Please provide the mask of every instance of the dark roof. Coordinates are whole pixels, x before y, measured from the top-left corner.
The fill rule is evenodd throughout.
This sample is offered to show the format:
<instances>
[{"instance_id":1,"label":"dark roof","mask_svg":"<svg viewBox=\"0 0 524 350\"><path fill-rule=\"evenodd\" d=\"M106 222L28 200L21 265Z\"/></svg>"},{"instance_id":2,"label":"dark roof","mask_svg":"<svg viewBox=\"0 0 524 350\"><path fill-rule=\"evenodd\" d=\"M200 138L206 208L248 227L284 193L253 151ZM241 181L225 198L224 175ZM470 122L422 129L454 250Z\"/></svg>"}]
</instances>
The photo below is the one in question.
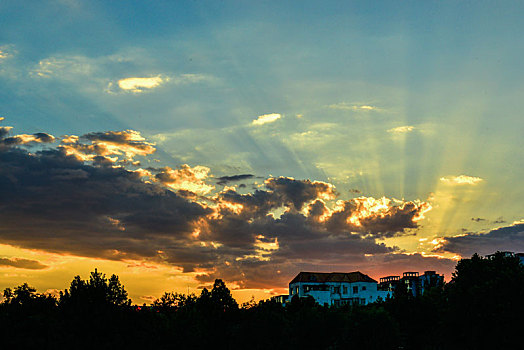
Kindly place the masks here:
<instances>
[{"instance_id":1,"label":"dark roof","mask_svg":"<svg viewBox=\"0 0 524 350\"><path fill-rule=\"evenodd\" d=\"M372 282L377 283L377 281L362 273L358 271L354 272L346 273L331 272L333 273L309 272L300 272L290 283L290 284L298 282L316 282L320 283L331 282L347 282L351 283L356 282Z\"/></svg>"}]
</instances>

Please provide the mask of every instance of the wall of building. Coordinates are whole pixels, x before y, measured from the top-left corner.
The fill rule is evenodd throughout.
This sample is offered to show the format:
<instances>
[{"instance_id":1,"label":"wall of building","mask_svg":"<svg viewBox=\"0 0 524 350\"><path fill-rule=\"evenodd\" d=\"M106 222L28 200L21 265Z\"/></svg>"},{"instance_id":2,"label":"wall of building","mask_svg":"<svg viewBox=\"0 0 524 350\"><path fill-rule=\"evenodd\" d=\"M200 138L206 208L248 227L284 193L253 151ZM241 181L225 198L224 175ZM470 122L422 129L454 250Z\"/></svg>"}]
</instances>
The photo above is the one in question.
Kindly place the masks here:
<instances>
[{"instance_id":1,"label":"wall of building","mask_svg":"<svg viewBox=\"0 0 524 350\"><path fill-rule=\"evenodd\" d=\"M386 299L389 294L390 297L392 293L388 291L377 291L377 283L369 282L355 282L351 283L347 282L327 282L323 283L315 282L297 282L290 285L290 298L296 294L300 297L312 296L320 305L333 305L341 303L355 303L358 298L358 303L365 304L371 303L377 301L378 298ZM313 290L319 288L319 286L325 286L327 290Z\"/></svg>"}]
</instances>

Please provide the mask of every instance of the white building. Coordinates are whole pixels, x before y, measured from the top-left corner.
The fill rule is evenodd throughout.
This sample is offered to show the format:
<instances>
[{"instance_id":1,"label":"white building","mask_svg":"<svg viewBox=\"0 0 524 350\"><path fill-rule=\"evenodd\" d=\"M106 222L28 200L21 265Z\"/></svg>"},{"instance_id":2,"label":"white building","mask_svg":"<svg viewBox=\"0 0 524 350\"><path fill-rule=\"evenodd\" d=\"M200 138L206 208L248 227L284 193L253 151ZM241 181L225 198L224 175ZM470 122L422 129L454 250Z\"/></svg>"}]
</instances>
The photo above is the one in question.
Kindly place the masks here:
<instances>
[{"instance_id":1,"label":"white building","mask_svg":"<svg viewBox=\"0 0 524 350\"><path fill-rule=\"evenodd\" d=\"M349 273L329 273L307 272L301 272L289 283L289 299L295 296L303 297L312 296L319 305L338 306L348 304L361 304L363 305L377 301L379 298L384 299L393 293L389 291L381 291L377 290L377 281L358 271Z\"/></svg>"}]
</instances>

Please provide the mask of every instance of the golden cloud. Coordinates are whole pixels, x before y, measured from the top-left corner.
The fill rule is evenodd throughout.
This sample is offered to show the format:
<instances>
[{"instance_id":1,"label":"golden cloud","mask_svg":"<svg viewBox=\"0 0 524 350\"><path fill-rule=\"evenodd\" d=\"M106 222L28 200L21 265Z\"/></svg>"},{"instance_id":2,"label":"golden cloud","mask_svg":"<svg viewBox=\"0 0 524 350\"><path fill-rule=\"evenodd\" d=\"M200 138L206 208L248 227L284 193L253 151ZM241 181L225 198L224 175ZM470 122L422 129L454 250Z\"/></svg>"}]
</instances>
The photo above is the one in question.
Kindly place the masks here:
<instances>
[{"instance_id":1,"label":"golden cloud","mask_svg":"<svg viewBox=\"0 0 524 350\"><path fill-rule=\"evenodd\" d=\"M441 177L440 180L442 182L451 185L476 185L481 182L485 180L481 179L483 178L465 175L459 175L457 176L453 176Z\"/></svg>"},{"instance_id":2,"label":"golden cloud","mask_svg":"<svg viewBox=\"0 0 524 350\"><path fill-rule=\"evenodd\" d=\"M138 93L145 91L146 89L150 89L155 88L159 86L163 83L169 80L169 78L163 78L159 75L154 77L133 77L122 79L118 81L118 86L123 90Z\"/></svg>"},{"instance_id":3,"label":"golden cloud","mask_svg":"<svg viewBox=\"0 0 524 350\"><path fill-rule=\"evenodd\" d=\"M78 159L84 161L92 161L97 159L97 157L104 157L104 159L98 158L100 160L105 160L111 162L116 162L119 157L107 157L114 156L125 155L126 160L132 160L136 155L143 156L152 154L156 151L155 144L146 141L138 131L130 130L118 131L95 132L84 135L80 138L76 135L66 135L62 138L60 147L64 150L67 155L73 155ZM90 140L90 144L80 142L80 139Z\"/></svg>"},{"instance_id":4,"label":"golden cloud","mask_svg":"<svg viewBox=\"0 0 524 350\"><path fill-rule=\"evenodd\" d=\"M272 114L267 114L258 116L258 118L252 121L252 125L263 125L269 123L275 122L277 120L281 118L281 114L275 113L270 113Z\"/></svg>"},{"instance_id":5,"label":"golden cloud","mask_svg":"<svg viewBox=\"0 0 524 350\"><path fill-rule=\"evenodd\" d=\"M184 163L179 169L173 169L169 167L164 167L160 173L155 176L156 180L169 187L176 190L182 190L204 195L212 191L215 187L206 183L204 180L209 176L210 168L203 166L199 166L191 167Z\"/></svg>"}]
</instances>

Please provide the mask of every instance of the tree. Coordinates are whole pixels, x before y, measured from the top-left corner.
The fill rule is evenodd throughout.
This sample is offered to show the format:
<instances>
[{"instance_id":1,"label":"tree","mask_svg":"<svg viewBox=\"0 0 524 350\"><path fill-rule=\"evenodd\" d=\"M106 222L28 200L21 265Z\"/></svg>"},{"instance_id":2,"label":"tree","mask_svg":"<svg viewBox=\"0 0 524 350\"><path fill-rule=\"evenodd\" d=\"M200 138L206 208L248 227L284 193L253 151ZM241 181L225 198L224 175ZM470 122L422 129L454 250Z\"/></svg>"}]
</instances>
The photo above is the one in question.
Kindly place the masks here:
<instances>
[{"instance_id":1,"label":"tree","mask_svg":"<svg viewBox=\"0 0 524 350\"><path fill-rule=\"evenodd\" d=\"M449 327L450 340L457 344L463 345L470 348L483 348L488 347L505 348L517 340L520 333L520 316L524 310L524 268L518 257L508 256L499 251L491 257L484 258L475 253L470 259L461 259L457 265L451 281L445 288L445 295L448 301L447 323Z\"/></svg>"},{"instance_id":2,"label":"tree","mask_svg":"<svg viewBox=\"0 0 524 350\"><path fill-rule=\"evenodd\" d=\"M128 293L120 282L118 276L113 274L108 281L104 274L99 272L95 269L90 275L89 281L82 280L80 276L75 276L72 281L69 289L60 294L60 303L63 305L71 305L73 304L78 306L82 305L88 308L94 306L123 306L130 305L131 301L128 297Z\"/></svg>"},{"instance_id":3,"label":"tree","mask_svg":"<svg viewBox=\"0 0 524 350\"><path fill-rule=\"evenodd\" d=\"M158 309L163 311L174 310L178 310L184 307L188 307L193 305L196 300L196 296L193 294L186 295L184 294L173 292L165 292L160 298L155 300L152 304L152 306Z\"/></svg>"},{"instance_id":4,"label":"tree","mask_svg":"<svg viewBox=\"0 0 524 350\"><path fill-rule=\"evenodd\" d=\"M226 286L224 282L220 279L216 279L214 283L213 288L211 292L211 302L220 310L227 311L234 310L238 309L238 304L232 296L230 290Z\"/></svg>"},{"instance_id":5,"label":"tree","mask_svg":"<svg viewBox=\"0 0 524 350\"><path fill-rule=\"evenodd\" d=\"M30 286L26 282L21 285L15 287L14 292L11 288L7 288L3 291L4 301L4 305L16 306L20 307L39 309L43 307L53 307L56 303L56 299L50 295L42 294L36 292L36 289Z\"/></svg>"}]
</instances>

